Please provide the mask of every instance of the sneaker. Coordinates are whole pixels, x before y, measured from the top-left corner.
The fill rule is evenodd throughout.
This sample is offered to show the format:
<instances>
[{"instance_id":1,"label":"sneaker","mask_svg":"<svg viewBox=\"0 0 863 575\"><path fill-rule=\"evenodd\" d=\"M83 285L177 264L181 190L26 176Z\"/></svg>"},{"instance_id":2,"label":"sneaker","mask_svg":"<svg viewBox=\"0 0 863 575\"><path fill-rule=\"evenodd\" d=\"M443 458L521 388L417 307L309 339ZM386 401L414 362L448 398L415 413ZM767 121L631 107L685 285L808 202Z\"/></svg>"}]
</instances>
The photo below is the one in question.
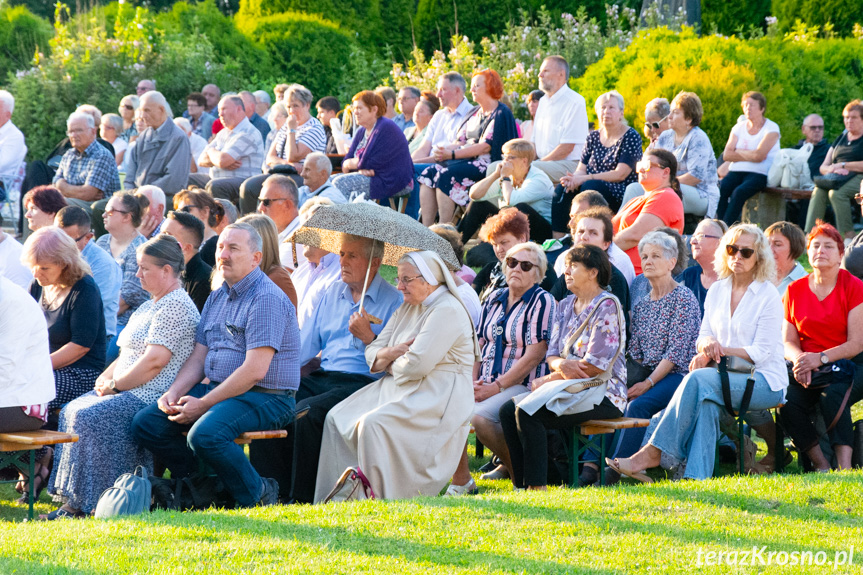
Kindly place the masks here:
<instances>
[{"instance_id":1,"label":"sneaker","mask_svg":"<svg viewBox=\"0 0 863 575\"><path fill-rule=\"evenodd\" d=\"M472 478L467 484L460 486L452 484L448 487L444 495L446 497L469 495L476 495L479 491L478 487Z\"/></svg>"},{"instance_id":2,"label":"sneaker","mask_svg":"<svg viewBox=\"0 0 863 575\"><path fill-rule=\"evenodd\" d=\"M484 474L479 477L483 480L493 480L510 479L509 473L504 465L499 465L492 471Z\"/></svg>"},{"instance_id":3,"label":"sneaker","mask_svg":"<svg viewBox=\"0 0 863 575\"><path fill-rule=\"evenodd\" d=\"M270 478L262 478L263 485L261 497L258 504L262 506L274 505L278 503L279 489L278 482L274 479Z\"/></svg>"},{"instance_id":4,"label":"sneaker","mask_svg":"<svg viewBox=\"0 0 863 575\"><path fill-rule=\"evenodd\" d=\"M498 466L502 464L500 458L495 455L493 455L490 461L485 464L481 467L480 467L479 471L483 473L487 473L492 471Z\"/></svg>"}]
</instances>

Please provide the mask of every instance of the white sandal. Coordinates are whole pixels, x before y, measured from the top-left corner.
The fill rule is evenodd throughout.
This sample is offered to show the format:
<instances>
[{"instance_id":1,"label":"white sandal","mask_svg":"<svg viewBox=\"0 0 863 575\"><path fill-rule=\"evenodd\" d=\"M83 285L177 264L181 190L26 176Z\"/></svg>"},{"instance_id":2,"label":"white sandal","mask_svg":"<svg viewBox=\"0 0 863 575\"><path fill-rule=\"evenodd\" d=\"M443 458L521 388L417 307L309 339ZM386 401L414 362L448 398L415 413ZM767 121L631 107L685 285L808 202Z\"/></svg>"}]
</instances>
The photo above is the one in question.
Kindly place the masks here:
<instances>
[{"instance_id":1,"label":"white sandal","mask_svg":"<svg viewBox=\"0 0 863 575\"><path fill-rule=\"evenodd\" d=\"M469 482L460 486L452 484L448 487L444 495L446 497L469 495L476 495L479 491L478 487L472 477Z\"/></svg>"}]
</instances>

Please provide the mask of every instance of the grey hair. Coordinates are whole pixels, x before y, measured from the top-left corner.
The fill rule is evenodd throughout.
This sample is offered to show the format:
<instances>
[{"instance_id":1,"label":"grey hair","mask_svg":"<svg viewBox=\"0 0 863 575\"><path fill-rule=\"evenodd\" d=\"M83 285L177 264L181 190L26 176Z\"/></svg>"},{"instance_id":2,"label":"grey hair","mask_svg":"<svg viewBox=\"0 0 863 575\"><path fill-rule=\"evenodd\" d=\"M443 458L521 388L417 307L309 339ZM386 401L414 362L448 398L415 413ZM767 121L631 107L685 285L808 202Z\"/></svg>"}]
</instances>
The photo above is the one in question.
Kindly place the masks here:
<instances>
[{"instance_id":1,"label":"grey hair","mask_svg":"<svg viewBox=\"0 0 863 575\"><path fill-rule=\"evenodd\" d=\"M548 262L546 255L541 246L535 243L529 241L513 245L507 252L505 257L508 258L521 251L525 251L531 254L534 259L536 274L535 273L536 283L540 283L543 279L547 271Z\"/></svg>"},{"instance_id":2,"label":"grey hair","mask_svg":"<svg viewBox=\"0 0 863 575\"><path fill-rule=\"evenodd\" d=\"M170 266L176 278L185 269L184 256L179 241L171 235L161 233L155 237L140 245L135 251L138 256L147 256L153 258L158 266Z\"/></svg>"},{"instance_id":3,"label":"grey hair","mask_svg":"<svg viewBox=\"0 0 863 575\"><path fill-rule=\"evenodd\" d=\"M445 73L441 76L441 80L445 80L454 86L458 87L463 93L466 92L467 85L465 80L463 76L457 72L454 71Z\"/></svg>"},{"instance_id":4,"label":"grey hair","mask_svg":"<svg viewBox=\"0 0 863 575\"><path fill-rule=\"evenodd\" d=\"M188 135L192 133L192 127L190 121L181 116L173 119L174 124L176 125Z\"/></svg>"},{"instance_id":5,"label":"grey hair","mask_svg":"<svg viewBox=\"0 0 863 575\"><path fill-rule=\"evenodd\" d=\"M342 236L342 244L347 243L353 243L358 242L363 243L365 247L364 254L368 259L382 258L384 254L384 243L380 241L374 240L363 236L359 236L351 234L343 233Z\"/></svg>"},{"instance_id":6,"label":"grey hair","mask_svg":"<svg viewBox=\"0 0 863 575\"><path fill-rule=\"evenodd\" d=\"M289 177L284 175L280 175L271 175L266 181L270 182L271 185L275 185L281 189L288 197L295 206L298 207L299 199L299 193L295 182Z\"/></svg>"},{"instance_id":7,"label":"grey hair","mask_svg":"<svg viewBox=\"0 0 863 575\"><path fill-rule=\"evenodd\" d=\"M623 112L625 108L624 99L622 95L616 90L611 90L611 91L601 94L597 99L595 103L595 111L599 117L599 108L604 100L614 98L618 105L621 112Z\"/></svg>"},{"instance_id":8,"label":"grey hair","mask_svg":"<svg viewBox=\"0 0 863 575\"><path fill-rule=\"evenodd\" d=\"M417 98L421 98L421 92L417 87L413 86L405 86L400 89L411 93L411 95Z\"/></svg>"},{"instance_id":9,"label":"grey hair","mask_svg":"<svg viewBox=\"0 0 863 575\"><path fill-rule=\"evenodd\" d=\"M135 94L125 95L121 100L121 105L123 101L129 101L135 110L139 109L140 103L140 98Z\"/></svg>"},{"instance_id":10,"label":"grey hair","mask_svg":"<svg viewBox=\"0 0 863 575\"><path fill-rule=\"evenodd\" d=\"M299 84L293 84L289 86L285 96L289 104L292 99L295 99L304 104L311 105L313 98L311 91L304 86Z\"/></svg>"},{"instance_id":11,"label":"grey hair","mask_svg":"<svg viewBox=\"0 0 863 575\"><path fill-rule=\"evenodd\" d=\"M77 107L75 111L84 113L92 116L94 120L94 127L98 126L101 122L102 112L95 106L89 104L85 104Z\"/></svg>"},{"instance_id":12,"label":"grey hair","mask_svg":"<svg viewBox=\"0 0 863 575\"><path fill-rule=\"evenodd\" d=\"M249 239L249 246L252 252L263 252L263 241L260 235L257 231L251 224L244 222L236 222L226 226L222 232L232 229L238 229L247 232Z\"/></svg>"},{"instance_id":13,"label":"grey hair","mask_svg":"<svg viewBox=\"0 0 863 575\"><path fill-rule=\"evenodd\" d=\"M311 162L314 167L319 171L325 171L329 177L332 173L332 162L323 152L312 152L305 157L305 164Z\"/></svg>"},{"instance_id":14,"label":"grey hair","mask_svg":"<svg viewBox=\"0 0 863 575\"><path fill-rule=\"evenodd\" d=\"M254 92L253 91L253 95L258 102L265 103L269 106L273 103L269 95L269 93L263 90L258 90Z\"/></svg>"},{"instance_id":15,"label":"grey hair","mask_svg":"<svg viewBox=\"0 0 863 575\"><path fill-rule=\"evenodd\" d=\"M215 201L221 205L224 209L224 216L229 224L235 223L239 217L239 215L236 207L233 203L226 199L218 198L214 198Z\"/></svg>"},{"instance_id":16,"label":"grey hair","mask_svg":"<svg viewBox=\"0 0 863 575\"><path fill-rule=\"evenodd\" d=\"M141 102L145 99L153 101L158 106L162 107L168 117L169 118L173 119L173 115L172 110L164 95L159 92L153 90L147 92L140 97Z\"/></svg>"},{"instance_id":17,"label":"grey hair","mask_svg":"<svg viewBox=\"0 0 863 575\"><path fill-rule=\"evenodd\" d=\"M113 127L118 136L124 131L123 125L123 121L121 117L117 114L112 113L108 113L103 115L102 120L112 127Z\"/></svg>"},{"instance_id":18,"label":"grey hair","mask_svg":"<svg viewBox=\"0 0 863 575\"><path fill-rule=\"evenodd\" d=\"M550 62L554 62L564 73L565 81L568 82L570 73L570 68L569 64L567 60L561 56L557 55L552 55L545 58L544 61Z\"/></svg>"},{"instance_id":19,"label":"grey hair","mask_svg":"<svg viewBox=\"0 0 863 575\"><path fill-rule=\"evenodd\" d=\"M84 120L88 128L95 128L96 124L93 116L84 112L75 112L71 113L67 120L67 127L77 120Z\"/></svg>"},{"instance_id":20,"label":"grey hair","mask_svg":"<svg viewBox=\"0 0 863 575\"><path fill-rule=\"evenodd\" d=\"M242 99L239 95L233 94L226 94L221 98L220 102L230 102L239 107L245 111L245 106Z\"/></svg>"},{"instance_id":21,"label":"grey hair","mask_svg":"<svg viewBox=\"0 0 863 575\"><path fill-rule=\"evenodd\" d=\"M651 112L656 114L659 118L667 118L670 114L671 109L670 104L666 98L656 98L647 103L645 110L645 116L649 115Z\"/></svg>"},{"instance_id":22,"label":"grey hair","mask_svg":"<svg viewBox=\"0 0 863 575\"><path fill-rule=\"evenodd\" d=\"M11 114L14 112L15 100L14 96L9 92L5 90L0 90L0 102L7 111Z\"/></svg>"},{"instance_id":23,"label":"grey hair","mask_svg":"<svg viewBox=\"0 0 863 575\"><path fill-rule=\"evenodd\" d=\"M273 113L271 116L271 118L279 114L286 116L290 115L289 114L286 107L282 101L279 101L272 105L271 109Z\"/></svg>"},{"instance_id":24,"label":"grey hair","mask_svg":"<svg viewBox=\"0 0 863 575\"><path fill-rule=\"evenodd\" d=\"M651 245L659 248L666 259L676 258L679 256L677 243L674 238L663 232L653 230L644 235L638 244L639 256L647 246Z\"/></svg>"},{"instance_id":25,"label":"grey hair","mask_svg":"<svg viewBox=\"0 0 863 575\"><path fill-rule=\"evenodd\" d=\"M166 206L166 196L164 192L160 187L153 185L145 185L137 188L136 192L144 194L151 200L151 204L156 204Z\"/></svg>"}]
</instances>

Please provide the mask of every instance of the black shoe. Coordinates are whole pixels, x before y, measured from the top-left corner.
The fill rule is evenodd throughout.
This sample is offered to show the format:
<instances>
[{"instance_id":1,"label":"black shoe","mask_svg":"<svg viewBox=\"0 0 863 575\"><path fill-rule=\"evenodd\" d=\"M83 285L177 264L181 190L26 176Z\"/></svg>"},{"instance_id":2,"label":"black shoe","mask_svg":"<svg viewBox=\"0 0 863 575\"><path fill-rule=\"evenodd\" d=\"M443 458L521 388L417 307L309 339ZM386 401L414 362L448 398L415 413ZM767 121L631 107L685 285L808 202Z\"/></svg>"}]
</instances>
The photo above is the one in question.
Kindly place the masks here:
<instances>
[{"instance_id":1,"label":"black shoe","mask_svg":"<svg viewBox=\"0 0 863 575\"><path fill-rule=\"evenodd\" d=\"M611 486L616 484L620 482L621 477L619 473L607 466L604 471L604 480L605 486Z\"/></svg>"},{"instance_id":2,"label":"black shoe","mask_svg":"<svg viewBox=\"0 0 863 575\"><path fill-rule=\"evenodd\" d=\"M278 503L279 489L278 483L275 479L269 478L262 478L263 488L261 496L258 504L262 506L274 505Z\"/></svg>"},{"instance_id":3,"label":"black shoe","mask_svg":"<svg viewBox=\"0 0 863 575\"><path fill-rule=\"evenodd\" d=\"M727 464L732 464L737 463L737 451L735 445L720 444L718 449L719 455L719 459L720 463Z\"/></svg>"},{"instance_id":4,"label":"black shoe","mask_svg":"<svg viewBox=\"0 0 863 575\"><path fill-rule=\"evenodd\" d=\"M591 466L584 465L582 471L579 476L579 486L582 487L593 486L591 485L597 484L599 478L598 474L598 470Z\"/></svg>"}]
</instances>

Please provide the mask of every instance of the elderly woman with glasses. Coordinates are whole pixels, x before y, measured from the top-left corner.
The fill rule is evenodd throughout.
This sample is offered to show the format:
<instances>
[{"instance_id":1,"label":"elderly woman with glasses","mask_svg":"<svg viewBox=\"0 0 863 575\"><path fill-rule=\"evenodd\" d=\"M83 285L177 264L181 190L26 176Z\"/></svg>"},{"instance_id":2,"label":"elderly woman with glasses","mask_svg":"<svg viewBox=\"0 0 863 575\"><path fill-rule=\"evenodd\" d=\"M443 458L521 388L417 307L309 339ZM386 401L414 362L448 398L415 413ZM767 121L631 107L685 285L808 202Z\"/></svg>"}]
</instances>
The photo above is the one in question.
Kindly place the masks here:
<instances>
[{"instance_id":1,"label":"elderly woman with glasses","mask_svg":"<svg viewBox=\"0 0 863 575\"><path fill-rule=\"evenodd\" d=\"M554 187L548 176L541 170L532 165L536 157L534 144L525 139L513 139L503 145L503 160L495 165L495 169L490 171L486 177L472 186L470 190L471 201L458 227L464 243L468 242L487 219L505 207L513 206L528 216L531 230L531 240L539 244L552 237L551 212Z\"/></svg>"},{"instance_id":2,"label":"elderly woman with glasses","mask_svg":"<svg viewBox=\"0 0 863 575\"><path fill-rule=\"evenodd\" d=\"M645 110L644 134L649 140L648 148L654 147L661 134L670 128L669 118L671 110L668 100L664 98L656 98L647 103Z\"/></svg>"},{"instance_id":3,"label":"elderly woman with glasses","mask_svg":"<svg viewBox=\"0 0 863 575\"><path fill-rule=\"evenodd\" d=\"M474 364L473 375L475 408L472 422L478 440L500 458L502 464L481 478L486 479L508 478L511 467L509 454L500 421L499 412L502 405L517 395L529 391L529 382L546 374L545 359L555 305L553 297L538 286L545 274L547 263L545 254L539 245L527 242L515 245L507 251L505 262L507 286L495 292L485 301L477 330L482 358ZM447 491L447 495L460 495L477 492L478 488L469 473L467 453L465 449L451 485Z\"/></svg>"},{"instance_id":4,"label":"elderly woman with glasses","mask_svg":"<svg viewBox=\"0 0 863 575\"><path fill-rule=\"evenodd\" d=\"M513 485L518 489L546 490L548 457L546 429L568 429L579 423L592 419L620 418L627 405L625 353L626 336L623 312L618 299L604 290L610 279L611 265L605 250L593 245L577 245L565 255L567 286L572 294L557 305L546 358L551 374L531 381L532 392L517 402L504 402L499 414L510 457ZM574 395L568 399L565 388L554 395L555 402L544 400L544 393L537 393L544 386L558 386L562 380L590 379L601 376L608 381L601 397L573 405Z\"/></svg>"},{"instance_id":5,"label":"elderly woman with glasses","mask_svg":"<svg viewBox=\"0 0 863 575\"><path fill-rule=\"evenodd\" d=\"M479 349L469 313L463 304L451 275L439 255L428 251L408 253L399 260L397 278L404 300L374 341L366 347L365 356L373 374L384 372L383 377L358 391L332 409L326 418L321 449L322 457L318 468L315 502L322 502L348 467L359 468L366 476L376 497L387 499L400 499L438 494L456 469L468 435L472 404L471 370L479 356Z\"/></svg>"},{"instance_id":6,"label":"elderly woman with glasses","mask_svg":"<svg viewBox=\"0 0 863 575\"><path fill-rule=\"evenodd\" d=\"M575 172L562 177L559 185L555 190L555 206L553 213L552 225L555 233L567 234L568 216L573 197L580 191L595 190L602 194L613 211L617 211L621 206L626 186L636 181L636 164L642 157L641 137L635 130L627 125L624 116L624 99L616 90L598 96L595 105L595 111L600 129L589 134L581 159Z\"/></svg>"},{"instance_id":7,"label":"elderly woman with glasses","mask_svg":"<svg viewBox=\"0 0 863 575\"><path fill-rule=\"evenodd\" d=\"M139 107L140 101L137 95L128 95L123 97L118 108L118 112L123 121L123 128L119 136L128 143L134 142L139 132L136 127L135 118L135 113Z\"/></svg>"},{"instance_id":8,"label":"elderly woman with glasses","mask_svg":"<svg viewBox=\"0 0 863 575\"><path fill-rule=\"evenodd\" d=\"M684 215L680 185L677 179L677 161L673 154L665 150L648 150L637 165L638 179L647 194L634 198L620 209L613 219L615 236L614 243L628 254L632 262L636 274L641 274L641 263L637 247L640 240L648 232L662 226L672 227L680 233L683 233Z\"/></svg>"},{"instance_id":9,"label":"elderly woman with glasses","mask_svg":"<svg viewBox=\"0 0 863 575\"><path fill-rule=\"evenodd\" d=\"M607 465L618 473L646 482L653 482L643 471L660 465L662 453L686 462L685 479L705 479L712 476L721 414L726 407L720 373L712 364L731 357L753 364L754 370L737 371L727 370L731 407L739 411L750 377L754 382L749 403L750 410L768 409L779 405L783 400L788 379L781 348L782 302L772 281L775 265L766 237L757 226L745 224L731 227L721 240L715 265L719 279L708 292L697 347L698 352L689 364L690 372L676 390L647 445L629 458L606 458Z\"/></svg>"},{"instance_id":10,"label":"elderly woman with glasses","mask_svg":"<svg viewBox=\"0 0 863 575\"><path fill-rule=\"evenodd\" d=\"M703 316L705 299L709 289L718 279L714 265L716 251L722 237L727 230L727 226L722 220L706 219L701 221L690 238L690 243L692 258L697 264L688 267L675 278L692 291L699 303L700 315Z\"/></svg>"},{"instance_id":11,"label":"elderly woman with glasses","mask_svg":"<svg viewBox=\"0 0 863 575\"><path fill-rule=\"evenodd\" d=\"M811 274L792 283L786 291L784 328L785 358L794 365L790 370L793 376L788 387L787 402L781 411L783 426L801 452L807 455L817 471L828 471L832 468L819 446L819 436L810 417L816 406L820 406L827 428L827 435L834 450L838 469L849 469L851 465L853 434L850 407L857 398L853 398L855 373L859 374L863 366L856 359L863 349L863 282L840 267L844 248L843 237L833 226L819 221L808 236L807 252L813 270Z\"/></svg>"},{"instance_id":12,"label":"elderly woman with glasses","mask_svg":"<svg viewBox=\"0 0 863 575\"><path fill-rule=\"evenodd\" d=\"M51 520L66 517L83 517L94 511L100 495L122 474L132 471L139 465L152 468L152 456L133 441L130 429L132 419L145 406L155 402L166 391L193 350L195 333L200 317L194 304L183 288L179 278L184 266L183 252L177 240L167 235L160 235L137 247L138 276L143 287L151 297L134 312L119 338L120 354L99 376L92 391L67 404L60 414L60 431L79 434L78 443L59 446L49 491L65 504L44 518Z\"/></svg>"},{"instance_id":13,"label":"elderly woman with glasses","mask_svg":"<svg viewBox=\"0 0 863 575\"><path fill-rule=\"evenodd\" d=\"M696 351L695 346L699 331L701 316L699 305L691 290L677 282L672 275L678 256L677 244L673 238L658 230L645 235L638 244L642 261L643 275L649 281L651 289L647 297L640 300L633 307L627 366L628 385L626 417L648 419L665 408L689 369L689 364ZM619 431L616 450L612 457L630 457L640 448L644 434L644 427ZM598 478L596 467L586 464L582 474L582 484L593 484ZM611 470L609 484L619 480L619 476Z\"/></svg>"}]
</instances>

